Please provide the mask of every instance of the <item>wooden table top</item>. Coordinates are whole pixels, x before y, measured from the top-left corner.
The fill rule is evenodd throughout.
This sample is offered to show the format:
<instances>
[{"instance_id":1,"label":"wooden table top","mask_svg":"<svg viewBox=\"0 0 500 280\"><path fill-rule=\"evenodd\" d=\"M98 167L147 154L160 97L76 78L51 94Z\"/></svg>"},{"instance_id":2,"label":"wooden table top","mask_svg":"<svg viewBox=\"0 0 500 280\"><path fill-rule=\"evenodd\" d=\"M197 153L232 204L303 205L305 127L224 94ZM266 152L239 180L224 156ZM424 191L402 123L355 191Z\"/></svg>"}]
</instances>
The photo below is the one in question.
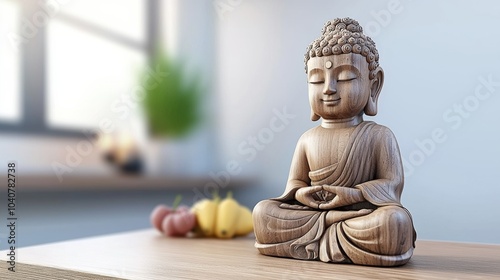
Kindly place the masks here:
<instances>
[{"instance_id":1,"label":"wooden table top","mask_svg":"<svg viewBox=\"0 0 500 280\"><path fill-rule=\"evenodd\" d=\"M500 245L487 245L426 241L418 241L414 256L406 266L391 268L385 268L323 263L318 261L304 261L264 256L259 254L254 247L254 239L250 237L227 240L184 238L166 238L153 229L145 230L22 248L18 249L16 269L14 273L7 270L7 251L0 252L0 279L149 279L301 279L480 279L500 279Z\"/></svg>"}]
</instances>

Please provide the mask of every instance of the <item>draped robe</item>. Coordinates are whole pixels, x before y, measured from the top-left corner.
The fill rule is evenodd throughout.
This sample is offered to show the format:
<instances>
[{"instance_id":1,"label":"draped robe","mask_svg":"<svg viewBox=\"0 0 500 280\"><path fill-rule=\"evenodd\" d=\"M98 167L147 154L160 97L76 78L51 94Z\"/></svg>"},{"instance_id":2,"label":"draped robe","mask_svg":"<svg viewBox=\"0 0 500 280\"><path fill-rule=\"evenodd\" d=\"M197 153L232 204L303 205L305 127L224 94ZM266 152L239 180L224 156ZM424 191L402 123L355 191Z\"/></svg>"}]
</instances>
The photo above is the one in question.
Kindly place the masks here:
<instances>
[{"instance_id":1,"label":"draped robe","mask_svg":"<svg viewBox=\"0 0 500 280\"><path fill-rule=\"evenodd\" d=\"M255 247L263 254L268 255L301 259L318 259L325 262L350 263L384 266L404 265L412 256L416 235L410 213L401 205L400 198L403 187L402 165L395 137L389 129L371 122L362 122L354 130L349 138L344 152L338 162L309 172L310 186L329 185L360 189L366 201L334 209L334 211L341 211L365 209L375 209L370 214L341 221L327 226L325 218L328 210L315 209L301 205L295 198L295 193L301 187L289 183L283 194L278 198L261 201L254 209L254 222L256 237Z\"/></svg>"}]
</instances>

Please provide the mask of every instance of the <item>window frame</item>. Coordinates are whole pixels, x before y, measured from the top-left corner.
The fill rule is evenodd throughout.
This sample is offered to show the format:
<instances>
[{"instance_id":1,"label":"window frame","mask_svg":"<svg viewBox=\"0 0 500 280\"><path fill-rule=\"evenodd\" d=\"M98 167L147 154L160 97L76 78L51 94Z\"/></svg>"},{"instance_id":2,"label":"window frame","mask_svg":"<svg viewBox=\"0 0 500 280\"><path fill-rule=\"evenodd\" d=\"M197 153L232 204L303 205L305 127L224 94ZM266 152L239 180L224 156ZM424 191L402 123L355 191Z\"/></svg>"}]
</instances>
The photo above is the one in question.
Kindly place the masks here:
<instances>
[{"instance_id":1,"label":"window frame","mask_svg":"<svg viewBox=\"0 0 500 280\"><path fill-rule=\"evenodd\" d=\"M47 36L47 24L38 28L36 36L30 39L24 44L20 45L20 89L21 101L20 108L21 112L20 121L15 123L0 120L0 132L4 132L45 136L71 137L82 138L86 137L85 131L92 131L98 127L91 127L84 129L53 128L48 125L46 108L47 94L47 54L46 50ZM143 0L145 6L146 34L145 42L139 42L117 33L109 31L91 23L60 12L57 19L68 23L123 45L146 52L147 61L151 61L159 42L160 6L159 0ZM33 15L41 9L37 1L18 1L21 10L19 20L26 19L31 19Z\"/></svg>"}]
</instances>

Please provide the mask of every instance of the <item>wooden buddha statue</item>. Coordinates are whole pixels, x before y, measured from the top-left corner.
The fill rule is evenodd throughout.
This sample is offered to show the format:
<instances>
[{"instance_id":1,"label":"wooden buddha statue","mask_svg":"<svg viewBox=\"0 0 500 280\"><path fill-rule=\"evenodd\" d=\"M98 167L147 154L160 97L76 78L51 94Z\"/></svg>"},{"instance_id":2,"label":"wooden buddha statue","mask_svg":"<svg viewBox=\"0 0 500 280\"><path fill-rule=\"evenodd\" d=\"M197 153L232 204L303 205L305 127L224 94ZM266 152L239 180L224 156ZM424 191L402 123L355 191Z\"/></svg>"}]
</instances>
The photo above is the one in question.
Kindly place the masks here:
<instances>
[{"instance_id":1,"label":"wooden buddha statue","mask_svg":"<svg viewBox=\"0 0 500 280\"><path fill-rule=\"evenodd\" d=\"M374 116L377 112L377 103L384 81L384 73L379 64L379 54L372 39L363 34L362 27L354 19L344 18L326 22L322 35L309 46L305 55L305 61L312 121L321 120L321 124L305 132L297 143L284 193L279 197L259 202L255 207L253 213L257 249L264 255L337 263L348 263L378 266L396 266L406 264L412 256L416 237L411 216L400 202L404 180L402 163L397 142L392 132L386 127L363 119L364 114Z\"/></svg>"}]
</instances>

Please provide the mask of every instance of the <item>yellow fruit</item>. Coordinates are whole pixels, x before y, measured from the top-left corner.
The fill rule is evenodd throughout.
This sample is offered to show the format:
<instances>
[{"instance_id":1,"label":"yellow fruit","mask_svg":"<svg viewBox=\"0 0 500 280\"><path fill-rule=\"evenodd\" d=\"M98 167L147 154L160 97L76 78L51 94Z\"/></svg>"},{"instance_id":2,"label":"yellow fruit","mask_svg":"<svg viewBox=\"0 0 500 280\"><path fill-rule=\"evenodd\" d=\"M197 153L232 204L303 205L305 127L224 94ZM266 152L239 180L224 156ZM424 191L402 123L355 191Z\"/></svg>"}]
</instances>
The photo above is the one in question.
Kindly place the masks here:
<instances>
[{"instance_id":1,"label":"yellow fruit","mask_svg":"<svg viewBox=\"0 0 500 280\"><path fill-rule=\"evenodd\" d=\"M246 235L252 232L253 232L253 220L252 213L247 207L241 206L240 209L240 213L238 218L238 222L236 228L235 235Z\"/></svg>"},{"instance_id":2,"label":"yellow fruit","mask_svg":"<svg viewBox=\"0 0 500 280\"><path fill-rule=\"evenodd\" d=\"M218 198L214 199L215 200L203 199L201 200L194 205L191 210L196 215L197 225L195 229L195 233L200 233L204 236L209 237L213 236L214 232L214 226L217 218L218 202Z\"/></svg>"},{"instance_id":3,"label":"yellow fruit","mask_svg":"<svg viewBox=\"0 0 500 280\"><path fill-rule=\"evenodd\" d=\"M240 214L240 207L237 201L232 198L232 193L228 191L227 197L221 201L218 207L217 214L215 230L215 235L220 238L232 238L235 234L239 216Z\"/></svg>"}]
</instances>

